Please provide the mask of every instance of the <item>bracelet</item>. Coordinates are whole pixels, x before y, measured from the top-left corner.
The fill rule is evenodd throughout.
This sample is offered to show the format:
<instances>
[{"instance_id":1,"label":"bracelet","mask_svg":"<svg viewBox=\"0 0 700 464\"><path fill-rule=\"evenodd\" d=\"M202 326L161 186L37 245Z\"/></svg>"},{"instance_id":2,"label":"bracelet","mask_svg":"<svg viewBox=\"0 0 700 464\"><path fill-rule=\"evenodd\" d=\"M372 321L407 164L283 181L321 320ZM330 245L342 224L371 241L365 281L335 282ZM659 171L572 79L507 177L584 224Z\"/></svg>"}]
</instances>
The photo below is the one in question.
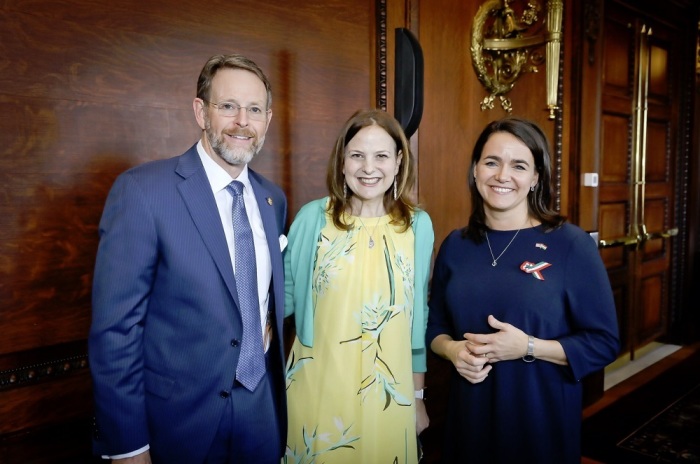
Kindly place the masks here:
<instances>
[{"instance_id":1,"label":"bracelet","mask_svg":"<svg viewBox=\"0 0 700 464\"><path fill-rule=\"evenodd\" d=\"M426 399L425 392L425 388L419 390L415 390L415 398L418 399L424 400Z\"/></svg>"}]
</instances>

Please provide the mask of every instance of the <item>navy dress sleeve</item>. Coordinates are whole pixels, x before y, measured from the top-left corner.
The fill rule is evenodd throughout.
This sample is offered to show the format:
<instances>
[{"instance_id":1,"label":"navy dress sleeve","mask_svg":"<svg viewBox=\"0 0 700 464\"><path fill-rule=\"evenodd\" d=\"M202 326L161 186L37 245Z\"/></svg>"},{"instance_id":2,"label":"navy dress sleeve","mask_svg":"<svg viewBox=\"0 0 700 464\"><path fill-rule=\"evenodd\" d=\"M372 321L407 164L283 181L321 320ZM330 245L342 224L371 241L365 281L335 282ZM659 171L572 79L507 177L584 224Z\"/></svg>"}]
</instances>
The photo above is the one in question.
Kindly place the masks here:
<instances>
[{"instance_id":1,"label":"navy dress sleeve","mask_svg":"<svg viewBox=\"0 0 700 464\"><path fill-rule=\"evenodd\" d=\"M619 333L614 300L608 276L594 241L585 232L581 231L572 237L570 250L566 263L564 289L572 332L558 339L564 349L575 380L579 381L587 375L604 367L617 357L619 349Z\"/></svg>"}]
</instances>

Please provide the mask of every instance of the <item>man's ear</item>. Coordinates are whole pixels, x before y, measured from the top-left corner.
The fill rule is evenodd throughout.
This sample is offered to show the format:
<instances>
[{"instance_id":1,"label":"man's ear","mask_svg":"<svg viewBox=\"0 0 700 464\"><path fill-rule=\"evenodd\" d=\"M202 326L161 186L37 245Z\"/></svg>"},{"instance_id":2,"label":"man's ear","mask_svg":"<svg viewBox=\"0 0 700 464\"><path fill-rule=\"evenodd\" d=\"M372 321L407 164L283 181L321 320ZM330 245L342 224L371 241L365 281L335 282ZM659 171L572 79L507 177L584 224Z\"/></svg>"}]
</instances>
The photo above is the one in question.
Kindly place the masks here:
<instances>
[{"instance_id":1,"label":"man's ear","mask_svg":"<svg viewBox=\"0 0 700 464\"><path fill-rule=\"evenodd\" d=\"M199 98L195 98L193 101L193 107L195 118L198 124L202 130L206 130L206 121L205 110L204 106L205 104L203 100Z\"/></svg>"}]
</instances>

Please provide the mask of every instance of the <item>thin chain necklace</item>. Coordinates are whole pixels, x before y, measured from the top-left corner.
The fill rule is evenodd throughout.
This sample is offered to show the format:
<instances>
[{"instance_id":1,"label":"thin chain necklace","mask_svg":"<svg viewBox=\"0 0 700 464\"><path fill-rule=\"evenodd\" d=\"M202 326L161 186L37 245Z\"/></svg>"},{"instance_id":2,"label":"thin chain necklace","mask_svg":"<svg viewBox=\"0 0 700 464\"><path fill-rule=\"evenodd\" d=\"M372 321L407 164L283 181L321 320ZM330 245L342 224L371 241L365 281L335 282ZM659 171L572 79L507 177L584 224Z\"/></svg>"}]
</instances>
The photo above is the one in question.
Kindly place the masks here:
<instances>
[{"instance_id":1,"label":"thin chain necklace","mask_svg":"<svg viewBox=\"0 0 700 464\"><path fill-rule=\"evenodd\" d=\"M486 230L485 233L489 250L493 261L492 261L491 265L496 268L498 259L503 255L513 242L522 228L518 229L508 244L498 256L499 257L494 257L494 256L490 243L488 236L488 232Z\"/></svg>"},{"instance_id":2,"label":"thin chain necklace","mask_svg":"<svg viewBox=\"0 0 700 464\"><path fill-rule=\"evenodd\" d=\"M369 235L369 240L368 245L370 249L374 247L375 243L373 237L375 231L381 219L381 217L377 218L377 221L370 234L369 230L364 223L361 217L357 215L357 217L360 221L363 227L367 232Z\"/></svg>"}]
</instances>

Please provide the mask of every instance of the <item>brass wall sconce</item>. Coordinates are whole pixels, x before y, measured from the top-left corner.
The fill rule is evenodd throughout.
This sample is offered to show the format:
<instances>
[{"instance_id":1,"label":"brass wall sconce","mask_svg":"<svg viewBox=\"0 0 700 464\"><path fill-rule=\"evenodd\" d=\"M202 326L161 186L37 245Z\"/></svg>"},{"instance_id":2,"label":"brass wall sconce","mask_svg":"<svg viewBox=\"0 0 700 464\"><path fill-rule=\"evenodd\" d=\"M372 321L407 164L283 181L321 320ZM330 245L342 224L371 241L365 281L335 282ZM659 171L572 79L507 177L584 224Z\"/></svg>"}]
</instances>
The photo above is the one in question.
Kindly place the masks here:
<instances>
[{"instance_id":1,"label":"brass wall sconce","mask_svg":"<svg viewBox=\"0 0 700 464\"><path fill-rule=\"evenodd\" d=\"M559 75L559 58L562 35L561 30L563 11L563 0L546 0L546 18L540 21L539 14L542 8L537 0L521 0L520 3L526 3L519 17L511 5L515 0L486 0L480 7L474 19L471 36L471 53L473 66L480 81L490 94L480 103L481 110L492 109L497 96L504 110L509 113L512 111L511 101L506 95L514 86L518 78L525 72L538 72L538 67L546 60L547 107L550 119L554 119L557 108L557 90ZM540 49L544 43L546 52L544 58Z\"/></svg>"}]
</instances>

